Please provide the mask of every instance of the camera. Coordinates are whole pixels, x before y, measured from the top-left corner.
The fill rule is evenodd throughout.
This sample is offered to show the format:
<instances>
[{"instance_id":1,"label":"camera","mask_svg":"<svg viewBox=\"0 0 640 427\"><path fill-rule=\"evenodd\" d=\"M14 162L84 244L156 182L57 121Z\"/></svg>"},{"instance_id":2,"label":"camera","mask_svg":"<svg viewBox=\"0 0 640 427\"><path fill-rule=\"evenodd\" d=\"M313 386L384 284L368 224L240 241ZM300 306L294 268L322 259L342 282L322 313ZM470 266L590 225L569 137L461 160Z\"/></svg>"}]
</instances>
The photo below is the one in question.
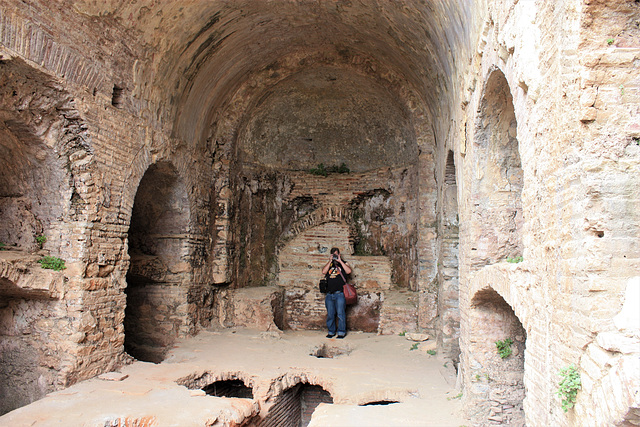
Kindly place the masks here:
<instances>
[{"instance_id":1,"label":"camera","mask_svg":"<svg viewBox=\"0 0 640 427\"><path fill-rule=\"evenodd\" d=\"M339 259L338 255L335 255L335 253L332 257L333 260L337 261Z\"/></svg>"}]
</instances>

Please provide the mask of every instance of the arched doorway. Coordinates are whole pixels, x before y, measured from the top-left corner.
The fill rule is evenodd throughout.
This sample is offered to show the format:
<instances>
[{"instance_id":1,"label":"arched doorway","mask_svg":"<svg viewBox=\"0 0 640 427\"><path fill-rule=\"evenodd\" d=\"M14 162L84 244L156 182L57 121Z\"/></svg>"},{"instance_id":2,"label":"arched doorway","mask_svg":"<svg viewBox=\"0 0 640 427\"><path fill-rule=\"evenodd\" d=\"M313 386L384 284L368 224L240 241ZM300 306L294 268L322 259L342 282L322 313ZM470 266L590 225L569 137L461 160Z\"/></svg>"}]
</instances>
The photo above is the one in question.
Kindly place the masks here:
<instances>
[{"instance_id":1,"label":"arched doorway","mask_svg":"<svg viewBox=\"0 0 640 427\"><path fill-rule=\"evenodd\" d=\"M189 202L185 186L173 165L165 162L151 165L141 180L134 202L129 233L129 252L131 263L127 276L125 322L125 351L140 360L160 362L171 344L183 333L187 317L187 295L191 277L188 237Z\"/></svg>"},{"instance_id":2,"label":"arched doorway","mask_svg":"<svg viewBox=\"0 0 640 427\"><path fill-rule=\"evenodd\" d=\"M471 329L471 337L468 354L469 361L468 366L471 383L470 391L475 405L472 416L472 421L481 423L489 421L507 425L524 425L523 401L525 396L524 374L525 351L527 334L522 324L510 305L490 286L477 292L471 301L469 313Z\"/></svg>"}]
</instances>

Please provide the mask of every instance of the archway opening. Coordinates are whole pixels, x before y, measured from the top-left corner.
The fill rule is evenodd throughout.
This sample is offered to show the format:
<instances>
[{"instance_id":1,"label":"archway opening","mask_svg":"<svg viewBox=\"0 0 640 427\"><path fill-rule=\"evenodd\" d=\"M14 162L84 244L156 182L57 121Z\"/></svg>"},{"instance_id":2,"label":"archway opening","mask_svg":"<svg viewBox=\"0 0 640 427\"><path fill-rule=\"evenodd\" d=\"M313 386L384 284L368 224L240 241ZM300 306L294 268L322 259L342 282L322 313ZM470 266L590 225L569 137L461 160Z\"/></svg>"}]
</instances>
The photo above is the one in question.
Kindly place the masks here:
<instances>
[{"instance_id":1,"label":"archway opening","mask_svg":"<svg viewBox=\"0 0 640 427\"><path fill-rule=\"evenodd\" d=\"M125 312L125 350L136 359L159 363L175 339L184 332L188 317L187 295L191 277L188 237L189 203L185 186L174 167L167 162L151 165L141 180L134 202L129 233L129 254L131 263L127 276L127 306Z\"/></svg>"},{"instance_id":2,"label":"archway opening","mask_svg":"<svg viewBox=\"0 0 640 427\"><path fill-rule=\"evenodd\" d=\"M524 416L523 401L525 397L524 376L524 366L527 334L522 324L509 304L492 288L488 287L476 293L471 302L470 313L471 336L469 352L470 361L469 365L471 382L470 390L477 404L472 417L472 421L491 421L507 425L524 425Z\"/></svg>"},{"instance_id":3,"label":"archway opening","mask_svg":"<svg viewBox=\"0 0 640 427\"><path fill-rule=\"evenodd\" d=\"M481 171L479 177L474 183L474 191L476 208L473 213L473 218L477 225L477 235L473 236L475 243L473 264L478 267L509 258L521 257L523 252L522 237L523 215L521 197L523 182L523 173L521 165L517 135L517 125L512 96L507 80L501 70L495 69L490 74L487 80L480 105L475 130L475 142L477 149L476 170Z\"/></svg>"}]
</instances>

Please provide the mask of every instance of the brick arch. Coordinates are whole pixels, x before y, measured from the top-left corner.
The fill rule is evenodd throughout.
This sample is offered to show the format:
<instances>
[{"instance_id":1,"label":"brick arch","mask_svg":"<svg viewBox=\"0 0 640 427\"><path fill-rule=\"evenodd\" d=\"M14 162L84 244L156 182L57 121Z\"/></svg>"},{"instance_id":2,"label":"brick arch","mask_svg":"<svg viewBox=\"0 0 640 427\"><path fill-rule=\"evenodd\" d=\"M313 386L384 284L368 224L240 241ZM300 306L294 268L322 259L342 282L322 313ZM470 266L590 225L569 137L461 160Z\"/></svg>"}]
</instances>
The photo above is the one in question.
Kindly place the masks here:
<instances>
[{"instance_id":1,"label":"brick arch","mask_svg":"<svg viewBox=\"0 0 640 427\"><path fill-rule=\"evenodd\" d=\"M476 405L471 416L472 422L481 422L489 417L503 424L516 425L524 424L526 403L526 391L530 382L525 367L526 350L529 333L523 321L523 310L507 287L508 283L496 281L477 280L478 285L473 290L467 315L469 319L467 359L467 372L472 382L482 387L470 387L466 390L475 399L480 398L483 403ZM496 342L511 339L513 354L503 359L499 355Z\"/></svg>"},{"instance_id":2,"label":"brick arch","mask_svg":"<svg viewBox=\"0 0 640 427\"><path fill-rule=\"evenodd\" d=\"M279 248L282 249L289 242L309 229L331 222L344 223L350 228L350 235L353 235L354 230L353 214L352 209L348 206L321 206L291 225L283 234L279 243Z\"/></svg>"},{"instance_id":3,"label":"brick arch","mask_svg":"<svg viewBox=\"0 0 640 427\"><path fill-rule=\"evenodd\" d=\"M532 279L524 280L519 274L504 270L502 265L488 267L474 274L470 283L469 296L470 306L472 309L474 305L481 297L483 292L493 291L501 297L511 308L528 333L531 329L532 319L531 307L525 305L520 302L524 300L525 296L521 289L512 285L515 283L525 283Z\"/></svg>"},{"instance_id":4,"label":"brick arch","mask_svg":"<svg viewBox=\"0 0 640 427\"><path fill-rule=\"evenodd\" d=\"M511 308L518 319L525 327L526 330L527 319L523 317L521 304L514 300L510 291L506 287L507 284L500 282L495 282L491 285L483 284L476 287L476 289L472 291L471 295L473 296L470 301L470 308L472 309L477 305L483 302L484 298L491 292L493 292L504 300Z\"/></svg>"}]
</instances>

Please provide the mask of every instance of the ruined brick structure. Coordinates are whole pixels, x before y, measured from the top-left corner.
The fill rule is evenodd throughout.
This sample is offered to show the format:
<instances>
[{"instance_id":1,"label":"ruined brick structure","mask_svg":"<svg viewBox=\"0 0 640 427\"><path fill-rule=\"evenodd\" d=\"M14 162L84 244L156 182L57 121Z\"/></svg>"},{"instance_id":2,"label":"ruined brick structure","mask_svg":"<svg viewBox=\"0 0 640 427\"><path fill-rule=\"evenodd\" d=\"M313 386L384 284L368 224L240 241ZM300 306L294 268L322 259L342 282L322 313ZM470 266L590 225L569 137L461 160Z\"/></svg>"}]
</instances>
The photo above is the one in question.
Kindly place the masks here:
<instances>
[{"instance_id":1,"label":"ruined brick structure","mask_svg":"<svg viewBox=\"0 0 640 427\"><path fill-rule=\"evenodd\" d=\"M324 308L315 287L330 247L338 245L354 268L353 279L361 290L361 303L349 312L350 329L389 334L414 330L436 336L440 352L456 362L468 415L475 424L552 425L637 425L640 421L640 118L640 2L632 0L307 1L303 0L172 1L4 0L0 6L0 252L0 414L25 405L48 393L108 371L134 358L158 363L176 340L213 326L275 329L322 329ZM575 408L565 413L556 394L559 370L573 363L583 380ZM46 254L65 260L64 271L43 270L37 261ZM497 354L494 341L512 338L514 354L504 362ZM310 173L321 164L331 173Z\"/></svg>"}]
</instances>

